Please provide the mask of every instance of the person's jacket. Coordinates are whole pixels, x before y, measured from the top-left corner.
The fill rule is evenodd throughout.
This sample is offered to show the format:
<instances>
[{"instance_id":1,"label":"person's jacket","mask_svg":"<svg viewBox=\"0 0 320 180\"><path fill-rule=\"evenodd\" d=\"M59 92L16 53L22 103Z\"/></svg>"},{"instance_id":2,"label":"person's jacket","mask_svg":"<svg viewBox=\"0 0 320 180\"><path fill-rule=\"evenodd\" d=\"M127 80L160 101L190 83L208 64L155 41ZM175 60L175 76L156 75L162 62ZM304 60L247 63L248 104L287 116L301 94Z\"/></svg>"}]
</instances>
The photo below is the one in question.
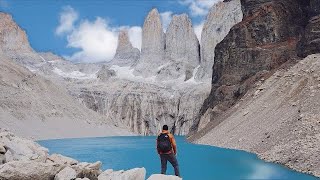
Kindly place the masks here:
<instances>
[{"instance_id":1,"label":"person's jacket","mask_svg":"<svg viewBox=\"0 0 320 180\"><path fill-rule=\"evenodd\" d=\"M177 149L176 142L174 137L171 133L170 134L168 130L162 130L161 134L168 134L170 142L171 142L172 150L168 152L162 152L158 150L158 147L157 150L158 154L169 154L173 153L175 154L177 153ZM156 142L156 148L158 145L158 140L156 140L157 144Z\"/></svg>"}]
</instances>

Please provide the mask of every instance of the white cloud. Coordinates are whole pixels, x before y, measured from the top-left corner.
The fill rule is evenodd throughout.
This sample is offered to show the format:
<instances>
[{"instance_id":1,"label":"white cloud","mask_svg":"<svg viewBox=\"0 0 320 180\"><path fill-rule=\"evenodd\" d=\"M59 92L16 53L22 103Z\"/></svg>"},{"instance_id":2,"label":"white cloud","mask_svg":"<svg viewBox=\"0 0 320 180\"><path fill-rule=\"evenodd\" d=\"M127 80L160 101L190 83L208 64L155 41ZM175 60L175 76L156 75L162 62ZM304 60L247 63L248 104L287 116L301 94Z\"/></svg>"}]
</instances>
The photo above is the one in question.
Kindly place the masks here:
<instances>
[{"instance_id":1,"label":"white cloud","mask_svg":"<svg viewBox=\"0 0 320 180\"><path fill-rule=\"evenodd\" d=\"M173 12L169 11L165 11L167 12L160 13L160 16L161 18L164 31L165 33L170 23L172 18Z\"/></svg>"},{"instance_id":2,"label":"white cloud","mask_svg":"<svg viewBox=\"0 0 320 180\"><path fill-rule=\"evenodd\" d=\"M180 4L184 5L189 7L190 12L192 16L203 16L207 15L207 14L209 10L214 4L219 2L223 0L179 0Z\"/></svg>"},{"instance_id":3,"label":"white cloud","mask_svg":"<svg viewBox=\"0 0 320 180\"><path fill-rule=\"evenodd\" d=\"M126 26L120 27L114 27L109 24L107 20L100 17L97 17L94 21L90 21L86 19L80 20L78 24L76 22L78 18L78 14L72 7L68 6L69 7L64 7L60 15L60 25L56 30L56 34L60 35L64 35L67 39L67 47L71 48L80 49L73 54L69 56L64 56L66 59L77 62L95 62L110 61L114 57L116 50L118 42L118 36L119 30L123 28L128 28L129 38L132 43L134 47L141 49L141 41L142 31L141 27L137 26L130 27Z\"/></svg>"},{"instance_id":4,"label":"white cloud","mask_svg":"<svg viewBox=\"0 0 320 180\"><path fill-rule=\"evenodd\" d=\"M200 24L194 26L194 30L197 37L200 43L201 41L201 36L204 23L205 22L201 22Z\"/></svg>"},{"instance_id":5,"label":"white cloud","mask_svg":"<svg viewBox=\"0 0 320 180\"><path fill-rule=\"evenodd\" d=\"M107 23L103 18L97 17L95 21L91 22L87 20L82 21L80 25L69 34L67 38L68 42L68 47L77 48L82 49L78 52L67 58L72 61L89 62L97 62L102 61L111 60L115 54L118 40L118 33L117 29L110 27Z\"/></svg>"},{"instance_id":6,"label":"white cloud","mask_svg":"<svg viewBox=\"0 0 320 180\"><path fill-rule=\"evenodd\" d=\"M128 30L129 39L133 46L134 47L139 48L137 49L141 50L142 38L142 28L138 26L132 26L134 27L130 27Z\"/></svg>"},{"instance_id":7,"label":"white cloud","mask_svg":"<svg viewBox=\"0 0 320 180\"><path fill-rule=\"evenodd\" d=\"M60 14L59 26L57 27L55 32L57 35L61 35L65 33L67 33L72 31L74 27L74 24L78 18L78 13L70 6L65 6Z\"/></svg>"}]
</instances>

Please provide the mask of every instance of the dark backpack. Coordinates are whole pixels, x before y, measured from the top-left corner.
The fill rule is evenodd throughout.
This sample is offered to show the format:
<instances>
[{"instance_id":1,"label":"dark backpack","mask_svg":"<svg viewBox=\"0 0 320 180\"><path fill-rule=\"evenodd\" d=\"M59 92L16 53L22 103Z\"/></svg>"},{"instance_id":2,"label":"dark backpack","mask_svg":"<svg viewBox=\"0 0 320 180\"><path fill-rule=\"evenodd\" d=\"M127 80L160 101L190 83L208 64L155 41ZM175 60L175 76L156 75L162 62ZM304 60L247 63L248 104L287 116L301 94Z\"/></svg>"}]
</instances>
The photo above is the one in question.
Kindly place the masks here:
<instances>
[{"instance_id":1,"label":"dark backpack","mask_svg":"<svg viewBox=\"0 0 320 180\"><path fill-rule=\"evenodd\" d=\"M167 133L162 133L158 136L157 141L157 148L160 152L165 153L166 153L172 150L172 147L169 136Z\"/></svg>"}]
</instances>

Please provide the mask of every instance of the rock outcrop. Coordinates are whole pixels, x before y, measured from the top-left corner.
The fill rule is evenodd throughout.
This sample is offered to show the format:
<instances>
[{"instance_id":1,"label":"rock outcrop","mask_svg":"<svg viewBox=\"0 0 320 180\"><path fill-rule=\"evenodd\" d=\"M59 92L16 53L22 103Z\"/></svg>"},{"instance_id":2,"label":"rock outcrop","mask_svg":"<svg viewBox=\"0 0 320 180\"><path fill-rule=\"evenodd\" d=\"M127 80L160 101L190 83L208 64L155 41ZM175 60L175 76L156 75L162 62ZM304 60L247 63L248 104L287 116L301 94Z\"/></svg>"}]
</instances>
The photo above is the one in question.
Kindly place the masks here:
<instances>
[{"instance_id":1,"label":"rock outcrop","mask_svg":"<svg viewBox=\"0 0 320 180\"><path fill-rule=\"evenodd\" d=\"M107 170L103 172L98 176L98 180L117 180L115 179L124 180L128 180L132 179L137 180L145 180L146 173L146 169L144 168L135 168L126 171L122 170L118 171L114 171L111 169Z\"/></svg>"},{"instance_id":2,"label":"rock outcrop","mask_svg":"<svg viewBox=\"0 0 320 180\"><path fill-rule=\"evenodd\" d=\"M0 46L3 51L17 51L22 53L26 51L30 51L31 50L26 33L26 32L21 29L13 20L11 15L1 12L0 13Z\"/></svg>"},{"instance_id":3,"label":"rock outcrop","mask_svg":"<svg viewBox=\"0 0 320 180\"><path fill-rule=\"evenodd\" d=\"M135 72L138 74L146 77L154 75L157 69L158 68L165 63L164 54L165 56L165 35L163 31L162 23L161 22L160 15L157 9L152 9L147 16L144 22L144 23L142 31L142 38L141 57L137 63L137 65L135 68Z\"/></svg>"},{"instance_id":4,"label":"rock outcrop","mask_svg":"<svg viewBox=\"0 0 320 180\"><path fill-rule=\"evenodd\" d=\"M66 167L58 173L55 175L54 180L67 180L76 179L76 171L70 167L66 166L68 167Z\"/></svg>"},{"instance_id":5,"label":"rock outcrop","mask_svg":"<svg viewBox=\"0 0 320 180\"><path fill-rule=\"evenodd\" d=\"M2 145L0 145L0 165L6 163L6 158L5 154L7 151L7 149Z\"/></svg>"},{"instance_id":6,"label":"rock outcrop","mask_svg":"<svg viewBox=\"0 0 320 180\"><path fill-rule=\"evenodd\" d=\"M10 58L22 64L27 65L35 63L41 63L42 59L36 54L34 52L30 45L25 31L18 26L13 20L11 15L1 12L0 13L0 49Z\"/></svg>"},{"instance_id":7,"label":"rock outcrop","mask_svg":"<svg viewBox=\"0 0 320 180\"><path fill-rule=\"evenodd\" d=\"M222 41L226 36L230 30L233 26L241 21L243 17L240 0L233 0L226 2L220 2L212 6L210 10L202 30L201 39L201 64L199 70L197 71L196 78L200 80L206 80L212 78L212 67L214 63L214 58L215 60L214 54L216 45Z\"/></svg>"},{"instance_id":8,"label":"rock outcrop","mask_svg":"<svg viewBox=\"0 0 320 180\"><path fill-rule=\"evenodd\" d=\"M106 81L110 79L111 78L116 76L116 72L108 67L109 66L104 65L96 74L98 79L100 79L100 80L105 82Z\"/></svg>"},{"instance_id":9,"label":"rock outcrop","mask_svg":"<svg viewBox=\"0 0 320 180\"><path fill-rule=\"evenodd\" d=\"M307 23L302 39L298 46L298 55L301 57L305 57L311 54L319 53L320 51L320 23L320 8L319 10L320 2L317 0L310 0L309 4L306 9L309 20Z\"/></svg>"},{"instance_id":10,"label":"rock outcrop","mask_svg":"<svg viewBox=\"0 0 320 180\"><path fill-rule=\"evenodd\" d=\"M140 53L139 49L133 47L129 39L128 31L126 30L121 30L119 33L118 40L118 44L115 56L111 62L111 64L115 64L119 66L131 66L135 64L140 57Z\"/></svg>"},{"instance_id":11,"label":"rock outcrop","mask_svg":"<svg viewBox=\"0 0 320 180\"><path fill-rule=\"evenodd\" d=\"M286 62L296 58L296 47L304 30L304 23L306 19L304 8L299 1L291 1L287 0L277 1L273 0L263 1L242 0L241 3L244 16L242 21L232 28L226 38L216 46L215 53L215 62L213 67L212 84L211 93L200 110L200 117L211 118L233 105L235 101L242 97L255 81L266 75L273 70L279 67ZM198 119L193 127L193 131L197 131L201 120Z\"/></svg>"},{"instance_id":12,"label":"rock outcrop","mask_svg":"<svg viewBox=\"0 0 320 180\"><path fill-rule=\"evenodd\" d=\"M0 179L7 180L49 180L54 179L55 175L63 168L61 165L58 165L41 162L31 161L33 162L27 161L12 161L0 166Z\"/></svg>"},{"instance_id":13,"label":"rock outcrop","mask_svg":"<svg viewBox=\"0 0 320 180\"><path fill-rule=\"evenodd\" d=\"M174 15L166 33L166 42L165 57L169 63L163 66L159 69L157 73L158 73L157 77L162 80L171 79L176 79L182 76L186 76L185 81L191 78L193 74L194 69L199 65L200 61L200 56L199 52L200 50L200 46L197 38L192 26L191 20L189 18L185 13L181 15Z\"/></svg>"}]
</instances>

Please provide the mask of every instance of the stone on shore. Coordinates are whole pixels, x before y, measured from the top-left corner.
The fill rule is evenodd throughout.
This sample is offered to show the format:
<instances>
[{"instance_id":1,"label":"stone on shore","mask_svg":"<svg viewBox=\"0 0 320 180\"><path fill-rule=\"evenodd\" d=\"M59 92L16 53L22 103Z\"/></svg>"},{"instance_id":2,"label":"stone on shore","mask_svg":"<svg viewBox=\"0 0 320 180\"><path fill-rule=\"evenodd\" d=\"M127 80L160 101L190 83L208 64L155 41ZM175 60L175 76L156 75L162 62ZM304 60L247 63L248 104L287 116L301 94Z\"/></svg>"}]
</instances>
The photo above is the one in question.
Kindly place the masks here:
<instances>
[{"instance_id":1,"label":"stone on shore","mask_svg":"<svg viewBox=\"0 0 320 180\"><path fill-rule=\"evenodd\" d=\"M50 161L57 164L68 165L70 166L78 164L78 161L69 157L64 156L59 154L53 154L49 156L47 160L48 161Z\"/></svg>"},{"instance_id":2,"label":"stone on shore","mask_svg":"<svg viewBox=\"0 0 320 180\"><path fill-rule=\"evenodd\" d=\"M66 167L57 174L55 176L54 180L68 180L75 179L76 177L76 171L70 167Z\"/></svg>"},{"instance_id":3,"label":"stone on shore","mask_svg":"<svg viewBox=\"0 0 320 180\"><path fill-rule=\"evenodd\" d=\"M154 174L150 176L147 180L181 180L183 179L177 176L169 175L158 174Z\"/></svg>"},{"instance_id":4,"label":"stone on shore","mask_svg":"<svg viewBox=\"0 0 320 180\"><path fill-rule=\"evenodd\" d=\"M22 160L24 161L14 161L6 163L0 166L0 179L3 180L50 180L54 179L55 175L64 167L62 165L51 163L46 163L34 161L26 161Z\"/></svg>"},{"instance_id":5,"label":"stone on shore","mask_svg":"<svg viewBox=\"0 0 320 180\"><path fill-rule=\"evenodd\" d=\"M98 180L145 180L146 173L146 169L144 168L135 168L125 171L122 170L118 171L114 171L111 169L109 169L105 171L98 176Z\"/></svg>"}]
</instances>

